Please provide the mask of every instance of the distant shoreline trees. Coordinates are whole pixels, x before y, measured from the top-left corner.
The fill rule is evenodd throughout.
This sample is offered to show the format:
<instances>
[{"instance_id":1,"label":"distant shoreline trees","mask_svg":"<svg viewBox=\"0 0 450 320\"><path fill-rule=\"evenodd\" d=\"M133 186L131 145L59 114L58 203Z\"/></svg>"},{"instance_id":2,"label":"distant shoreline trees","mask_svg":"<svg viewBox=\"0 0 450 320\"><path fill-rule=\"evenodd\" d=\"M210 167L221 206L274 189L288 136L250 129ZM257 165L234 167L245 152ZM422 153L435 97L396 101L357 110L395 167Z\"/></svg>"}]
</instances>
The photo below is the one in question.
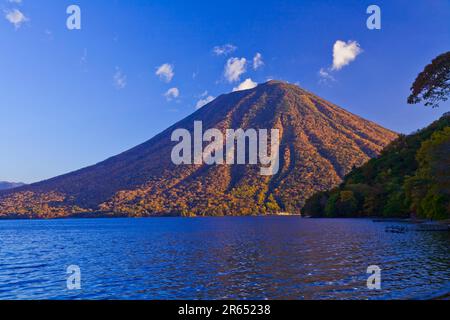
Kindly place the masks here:
<instances>
[{"instance_id":1,"label":"distant shoreline trees","mask_svg":"<svg viewBox=\"0 0 450 320\"><path fill-rule=\"evenodd\" d=\"M302 212L303 215L317 217L338 217L342 218L353 217L394 217L399 218L414 217L433 220L450 219L450 114L446 114L426 128L407 136L403 135L386 147L380 157L370 160L362 166L354 169L344 178L344 182L338 187L328 191L317 193L307 200Z\"/></svg>"}]
</instances>

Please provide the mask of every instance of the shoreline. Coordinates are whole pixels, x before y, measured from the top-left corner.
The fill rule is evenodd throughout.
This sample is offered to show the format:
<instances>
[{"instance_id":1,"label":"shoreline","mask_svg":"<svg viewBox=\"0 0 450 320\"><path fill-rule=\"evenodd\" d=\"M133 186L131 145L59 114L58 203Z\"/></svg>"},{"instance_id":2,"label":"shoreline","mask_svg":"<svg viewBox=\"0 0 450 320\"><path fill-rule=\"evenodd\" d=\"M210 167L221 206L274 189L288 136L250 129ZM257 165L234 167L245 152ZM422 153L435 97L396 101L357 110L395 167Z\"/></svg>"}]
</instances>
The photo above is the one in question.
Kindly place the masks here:
<instances>
[{"instance_id":1,"label":"shoreline","mask_svg":"<svg viewBox=\"0 0 450 320\"><path fill-rule=\"evenodd\" d=\"M179 218L188 219L211 218L230 218L253 217L257 218L260 217L278 217L295 218L319 220L323 219L332 220L352 219L363 220L370 220L374 223L400 223L422 225L448 225L450 229L450 220L430 220L422 219L400 218L367 217L318 217L304 216L300 214L289 214L285 213L279 214L253 215L235 215L213 216L183 216L176 214L153 215L143 216L132 216L124 214L100 213L89 213L87 214L78 214L70 216L46 218L42 217L12 216L0 217L0 221L42 220L47 221L55 220L98 219L142 219L165 218Z\"/></svg>"},{"instance_id":2,"label":"shoreline","mask_svg":"<svg viewBox=\"0 0 450 320\"><path fill-rule=\"evenodd\" d=\"M121 214L117 214L113 215L109 214L102 214L94 215L90 214L88 215L77 215L61 217L46 218L40 217L16 217L18 216L10 217L0 217L0 221L7 221L40 220L49 221L53 220L86 219L142 219L165 218L178 218L189 219L212 218L229 218L252 217L285 217L289 218L291 217L302 218L307 219L299 214L279 214L257 215L236 215L214 216L192 216L170 215L164 215L142 216L132 216Z\"/></svg>"}]
</instances>

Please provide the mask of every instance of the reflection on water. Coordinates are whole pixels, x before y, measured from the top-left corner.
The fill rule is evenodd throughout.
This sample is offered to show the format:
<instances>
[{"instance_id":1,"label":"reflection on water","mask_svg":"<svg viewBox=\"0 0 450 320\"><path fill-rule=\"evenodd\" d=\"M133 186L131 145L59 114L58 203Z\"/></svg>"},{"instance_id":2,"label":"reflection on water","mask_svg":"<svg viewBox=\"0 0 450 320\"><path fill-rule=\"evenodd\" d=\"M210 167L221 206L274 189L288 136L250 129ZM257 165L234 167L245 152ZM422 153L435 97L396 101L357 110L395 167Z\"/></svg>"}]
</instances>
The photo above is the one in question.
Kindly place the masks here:
<instances>
[{"instance_id":1,"label":"reflection on water","mask_svg":"<svg viewBox=\"0 0 450 320\"><path fill-rule=\"evenodd\" d=\"M47 221L0 221L0 299L356 299L426 298L449 290L450 275L449 234L438 232L409 232L402 234L385 233L385 223L374 223L369 220L352 220L302 219L295 217L187 218L69 220ZM82 273L82 291L68 291L66 287L66 268L70 265L79 265ZM382 290L370 291L366 287L368 265L378 265L382 270Z\"/></svg>"}]
</instances>

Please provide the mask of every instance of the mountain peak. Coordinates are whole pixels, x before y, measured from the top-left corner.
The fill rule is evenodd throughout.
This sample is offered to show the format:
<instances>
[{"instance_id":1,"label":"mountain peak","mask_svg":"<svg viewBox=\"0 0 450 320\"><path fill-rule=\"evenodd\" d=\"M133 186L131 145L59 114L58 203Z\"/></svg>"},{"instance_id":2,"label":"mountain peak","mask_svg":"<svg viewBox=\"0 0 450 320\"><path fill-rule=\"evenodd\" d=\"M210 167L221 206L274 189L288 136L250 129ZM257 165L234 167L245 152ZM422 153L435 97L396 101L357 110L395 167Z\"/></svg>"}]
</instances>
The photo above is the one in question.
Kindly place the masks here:
<instances>
[{"instance_id":1,"label":"mountain peak","mask_svg":"<svg viewBox=\"0 0 450 320\"><path fill-rule=\"evenodd\" d=\"M251 89L252 90L261 90L259 91L269 90L274 88L284 90L304 90L298 86L285 81L279 80L269 80L256 86L255 88Z\"/></svg>"},{"instance_id":2,"label":"mountain peak","mask_svg":"<svg viewBox=\"0 0 450 320\"><path fill-rule=\"evenodd\" d=\"M284 85L288 85L290 83L285 81L280 80L276 80L272 79L264 83L261 84L264 85L280 85L280 86Z\"/></svg>"},{"instance_id":3,"label":"mountain peak","mask_svg":"<svg viewBox=\"0 0 450 320\"><path fill-rule=\"evenodd\" d=\"M259 85L268 87L273 86L286 89L292 89L297 90L299 89L305 91L305 90L298 85L286 81L280 80L270 80L266 82Z\"/></svg>"}]
</instances>

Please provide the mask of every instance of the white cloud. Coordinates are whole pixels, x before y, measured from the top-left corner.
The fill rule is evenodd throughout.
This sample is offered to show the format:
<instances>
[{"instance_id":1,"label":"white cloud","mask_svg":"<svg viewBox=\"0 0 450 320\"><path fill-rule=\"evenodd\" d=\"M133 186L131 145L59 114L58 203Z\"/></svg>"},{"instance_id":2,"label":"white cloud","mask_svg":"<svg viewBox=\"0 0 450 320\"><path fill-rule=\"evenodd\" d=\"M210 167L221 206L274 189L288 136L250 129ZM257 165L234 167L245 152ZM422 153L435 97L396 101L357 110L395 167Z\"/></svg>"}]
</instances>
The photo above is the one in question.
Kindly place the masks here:
<instances>
[{"instance_id":1,"label":"white cloud","mask_svg":"<svg viewBox=\"0 0 450 320\"><path fill-rule=\"evenodd\" d=\"M255 82L250 79L252 78L249 78L244 81L237 87L233 88L233 92L238 91L246 90L255 88L258 84Z\"/></svg>"},{"instance_id":2,"label":"white cloud","mask_svg":"<svg viewBox=\"0 0 450 320\"><path fill-rule=\"evenodd\" d=\"M224 44L226 45L219 46L215 46L213 49L213 53L218 56L223 55L227 55L233 52L237 49L237 47L231 44Z\"/></svg>"},{"instance_id":3,"label":"white cloud","mask_svg":"<svg viewBox=\"0 0 450 320\"><path fill-rule=\"evenodd\" d=\"M126 75L124 75L120 69L121 68L116 67L116 71L113 77L113 82L115 87L120 90L125 88L127 84L127 80Z\"/></svg>"},{"instance_id":4,"label":"white cloud","mask_svg":"<svg viewBox=\"0 0 450 320\"><path fill-rule=\"evenodd\" d=\"M240 80L240 76L244 73L246 72L246 68L247 60L244 58L229 58L227 62L225 68L224 75L226 79L230 82L234 82Z\"/></svg>"},{"instance_id":5,"label":"white cloud","mask_svg":"<svg viewBox=\"0 0 450 320\"><path fill-rule=\"evenodd\" d=\"M333 77L329 71L323 68L321 68L318 73L318 74L320 78L319 83L323 84L327 84L327 83L336 81L334 77Z\"/></svg>"},{"instance_id":6,"label":"white cloud","mask_svg":"<svg viewBox=\"0 0 450 320\"><path fill-rule=\"evenodd\" d=\"M202 97L196 104L195 108L198 109L199 109L209 103L215 99L216 98L208 94L208 92L206 91L200 96Z\"/></svg>"},{"instance_id":7,"label":"white cloud","mask_svg":"<svg viewBox=\"0 0 450 320\"><path fill-rule=\"evenodd\" d=\"M12 3L21 4L22 2L22 0L8 0L8 2Z\"/></svg>"},{"instance_id":8,"label":"white cloud","mask_svg":"<svg viewBox=\"0 0 450 320\"><path fill-rule=\"evenodd\" d=\"M261 53L256 53L256 54L253 59L253 66L254 70L256 70L263 66L264 64Z\"/></svg>"},{"instance_id":9,"label":"white cloud","mask_svg":"<svg viewBox=\"0 0 450 320\"><path fill-rule=\"evenodd\" d=\"M319 84L327 84L336 81L332 73L341 70L345 66L349 65L353 61L355 60L357 56L363 52L363 51L358 42L350 40L346 42L337 39L333 47L333 63L331 67L327 68L321 68L318 73L319 79Z\"/></svg>"},{"instance_id":10,"label":"white cloud","mask_svg":"<svg viewBox=\"0 0 450 320\"><path fill-rule=\"evenodd\" d=\"M158 67L157 66L157 70L155 74L160 77L160 79L168 83L169 82L171 81L174 76L174 72L173 69L174 69L173 65L166 63L162 65Z\"/></svg>"},{"instance_id":11,"label":"white cloud","mask_svg":"<svg viewBox=\"0 0 450 320\"><path fill-rule=\"evenodd\" d=\"M170 88L164 95L168 101L171 101L173 99L178 98L180 93L178 88L174 87L175 88Z\"/></svg>"},{"instance_id":12,"label":"white cloud","mask_svg":"<svg viewBox=\"0 0 450 320\"><path fill-rule=\"evenodd\" d=\"M351 41L345 42L337 39L333 47L333 63L332 70L340 70L351 62L355 60L358 55L363 51L357 41Z\"/></svg>"},{"instance_id":13,"label":"white cloud","mask_svg":"<svg viewBox=\"0 0 450 320\"><path fill-rule=\"evenodd\" d=\"M21 11L17 9L12 9L14 10L6 10L5 13L5 17L8 21L14 25L16 29L20 28L21 25L25 22L29 20Z\"/></svg>"}]
</instances>

